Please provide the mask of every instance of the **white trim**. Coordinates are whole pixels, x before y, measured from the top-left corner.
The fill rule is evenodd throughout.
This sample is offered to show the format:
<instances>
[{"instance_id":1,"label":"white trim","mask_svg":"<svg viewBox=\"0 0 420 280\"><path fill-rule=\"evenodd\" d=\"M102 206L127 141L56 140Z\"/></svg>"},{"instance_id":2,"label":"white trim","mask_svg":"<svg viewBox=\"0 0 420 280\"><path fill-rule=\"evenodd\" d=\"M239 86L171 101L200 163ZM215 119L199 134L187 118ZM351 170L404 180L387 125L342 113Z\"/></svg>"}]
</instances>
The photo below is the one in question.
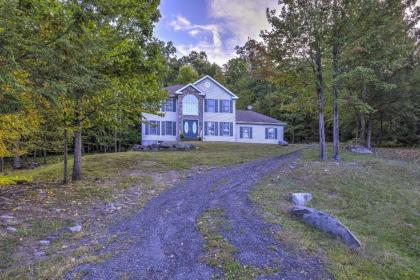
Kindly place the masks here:
<instances>
[{"instance_id":1,"label":"white trim","mask_svg":"<svg viewBox=\"0 0 420 280\"><path fill-rule=\"evenodd\" d=\"M240 121L236 121L237 124L242 124L259 125L269 125L280 126L284 126L287 124L285 123L279 123L263 122L252 122Z\"/></svg>"},{"instance_id":2,"label":"white trim","mask_svg":"<svg viewBox=\"0 0 420 280\"><path fill-rule=\"evenodd\" d=\"M239 99L239 97L237 96L232 92L221 84L216 80L210 76L208 75L205 76L195 82L194 81L194 85L198 84L199 83L205 79L208 78L211 80L227 92L234 97L231 99Z\"/></svg>"},{"instance_id":3,"label":"white trim","mask_svg":"<svg viewBox=\"0 0 420 280\"><path fill-rule=\"evenodd\" d=\"M198 88L193 84L190 83L186 85L180 89L175 92L177 94L183 94L182 91L190 86L197 90L199 93L199 95L201 95L205 96L205 93L204 93Z\"/></svg>"}]
</instances>

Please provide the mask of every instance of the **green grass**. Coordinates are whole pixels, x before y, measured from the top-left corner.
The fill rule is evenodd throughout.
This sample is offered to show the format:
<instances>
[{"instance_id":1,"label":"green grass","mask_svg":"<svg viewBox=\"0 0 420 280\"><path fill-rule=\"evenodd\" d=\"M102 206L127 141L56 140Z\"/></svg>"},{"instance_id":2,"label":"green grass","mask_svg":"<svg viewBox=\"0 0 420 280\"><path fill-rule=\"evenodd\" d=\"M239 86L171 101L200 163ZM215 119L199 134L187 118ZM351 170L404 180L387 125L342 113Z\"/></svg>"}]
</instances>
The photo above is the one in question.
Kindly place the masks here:
<instances>
[{"instance_id":1,"label":"green grass","mask_svg":"<svg viewBox=\"0 0 420 280\"><path fill-rule=\"evenodd\" d=\"M113 178L130 169L137 169L154 172L175 169L188 169L197 166L208 166L227 165L246 162L255 159L283 154L298 148L296 146L282 147L278 145L227 143L192 142L198 145L199 149L192 151L171 151L149 152L131 152L83 155L83 175L86 180L96 179L94 178L108 179ZM29 170L20 170L12 172L6 176L21 176L42 182L62 182L63 164L60 162ZM71 175L72 162L69 160L69 172Z\"/></svg>"},{"instance_id":2,"label":"green grass","mask_svg":"<svg viewBox=\"0 0 420 280\"><path fill-rule=\"evenodd\" d=\"M234 253L237 251L235 247L228 242L220 233L229 226L225 219L223 209L210 209L203 214L198 221L197 228L203 235L205 240L206 262L210 265L221 270L222 274L215 277L216 279L235 280L241 280L256 279L259 274L257 269L249 266L244 266L234 259Z\"/></svg>"},{"instance_id":3,"label":"green grass","mask_svg":"<svg viewBox=\"0 0 420 280\"><path fill-rule=\"evenodd\" d=\"M420 167L418 159L408 158L391 158L343 153L340 165L333 162L320 162L316 160L317 152L312 150L304 153L304 158L298 162L298 168L273 174L272 178L266 180L252 192L252 199L260 205L263 215L271 222L282 224L284 228L278 235L279 239L293 247L298 247L325 259L329 269L337 279L420 279L420 218ZM310 192L315 197L309 206L328 212L337 217L353 231L362 240L363 246L358 252L350 250L337 241L291 218L287 213L287 208L292 205L287 199L288 192Z\"/></svg>"}]
</instances>

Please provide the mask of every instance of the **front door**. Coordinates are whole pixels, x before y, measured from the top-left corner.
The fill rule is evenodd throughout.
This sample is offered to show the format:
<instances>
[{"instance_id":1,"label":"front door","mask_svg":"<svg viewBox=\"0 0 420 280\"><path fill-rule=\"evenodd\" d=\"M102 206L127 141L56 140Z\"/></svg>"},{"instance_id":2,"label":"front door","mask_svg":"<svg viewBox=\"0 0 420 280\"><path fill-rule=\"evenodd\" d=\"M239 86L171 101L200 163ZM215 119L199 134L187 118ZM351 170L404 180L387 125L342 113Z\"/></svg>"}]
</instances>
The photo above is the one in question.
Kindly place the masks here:
<instances>
[{"instance_id":1,"label":"front door","mask_svg":"<svg viewBox=\"0 0 420 280\"><path fill-rule=\"evenodd\" d=\"M198 137L198 121L196 120L184 120L183 123L183 133L185 138L188 139L197 139Z\"/></svg>"}]
</instances>

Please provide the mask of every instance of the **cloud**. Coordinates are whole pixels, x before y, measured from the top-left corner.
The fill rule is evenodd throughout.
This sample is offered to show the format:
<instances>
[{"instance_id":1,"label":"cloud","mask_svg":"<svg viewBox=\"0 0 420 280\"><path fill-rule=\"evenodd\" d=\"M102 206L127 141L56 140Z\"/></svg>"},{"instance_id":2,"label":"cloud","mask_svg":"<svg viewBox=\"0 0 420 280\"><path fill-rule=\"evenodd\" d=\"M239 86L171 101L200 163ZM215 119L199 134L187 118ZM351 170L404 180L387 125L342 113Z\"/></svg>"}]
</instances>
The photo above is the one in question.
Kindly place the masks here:
<instances>
[{"instance_id":1,"label":"cloud","mask_svg":"<svg viewBox=\"0 0 420 280\"><path fill-rule=\"evenodd\" d=\"M193 38L187 43L175 45L182 55L187 55L192 51L205 51L211 61L215 62L220 65L224 64L231 58L235 56L234 48L238 45L241 46L250 38L258 39L260 31L269 28L265 12L267 7L276 9L278 0L207 0L208 5L209 24L195 24L182 15L178 15L172 18L168 25L175 31L185 32Z\"/></svg>"},{"instance_id":2,"label":"cloud","mask_svg":"<svg viewBox=\"0 0 420 280\"><path fill-rule=\"evenodd\" d=\"M198 35L200 32L198 29L194 29L187 32L189 33L189 34L194 37Z\"/></svg>"},{"instance_id":3,"label":"cloud","mask_svg":"<svg viewBox=\"0 0 420 280\"><path fill-rule=\"evenodd\" d=\"M229 39L227 47L233 48L237 45L242 45L250 38L258 39L259 34L261 30L269 29L269 25L266 16L266 8L276 8L277 6L278 0L257 0L259 1L251 0L209 0L208 4L210 16L218 21L224 22L224 26L232 35Z\"/></svg>"},{"instance_id":4,"label":"cloud","mask_svg":"<svg viewBox=\"0 0 420 280\"><path fill-rule=\"evenodd\" d=\"M174 28L173 29L177 31L182 30L186 30L190 28L191 28L192 25L190 21L186 18L181 15L177 15L176 18L169 23L170 26Z\"/></svg>"},{"instance_id":5,"label":"cloud","mask_svg":"<svg viewBox=\"0 0 420 280\"><path fill-rule=\"evenodd\" d=\"M221 27L217 24L208 24L204 25L194 24L190 22L187 18L181 15L177 15L169 24L175 31L184 31L191 35L192 37L196 37L197 35L202 34L202 38L194 44L181 44L176 45L179 52L183 55L188 55L192 51L205 51L208 55L211 61L213 61L221 65L227 61L231 55L226 53L225 51L223 42L221 38Z\"/></svg>"}]
</instances>

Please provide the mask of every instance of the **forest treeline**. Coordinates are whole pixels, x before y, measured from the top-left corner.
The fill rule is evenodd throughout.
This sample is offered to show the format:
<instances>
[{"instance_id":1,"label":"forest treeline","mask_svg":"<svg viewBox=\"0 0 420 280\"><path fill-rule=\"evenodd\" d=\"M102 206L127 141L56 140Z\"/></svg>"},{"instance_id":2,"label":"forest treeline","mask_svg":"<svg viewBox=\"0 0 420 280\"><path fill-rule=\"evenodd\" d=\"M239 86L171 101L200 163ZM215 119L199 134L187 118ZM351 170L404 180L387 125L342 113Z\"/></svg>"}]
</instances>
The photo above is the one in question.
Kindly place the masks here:
<instances>
[{"instance_id":1,"label":"forest treeline","mask_svg":"<svg viewBox=\"0 0 420 280\"><path fill-rule=\"evenodd\" d=\"M419 40L418 26L419 10L414 1L344 0L285 1L275 10L267 10L267 19L272 27L236 49L237 56L222 66L212 63L204 52L194 52L178 58L171 42L163 42L154 36L153 29L160 17L158 0L135 0L117 1L109 0L83 1L0 0L0 172L8 162L18 169L21 165L21 159L72 152L74 156L72 180L82 179L81 153L121 151L140 141L139 125L141 112L155 113L166 96L164 86L179 83L188 83L203 75L211 75L238 95L238 109L252 104L255 110L287 122L286 137L291 142L320 142L320 157L326 159L325 141L333 141L338 148L338 141L353 141L366 146L411 146L419 144L420 91ZM338 158L338 149L334 149L333 157ZM64 183L68 177L65 168Z\"/></svg>"}]
</instances>

